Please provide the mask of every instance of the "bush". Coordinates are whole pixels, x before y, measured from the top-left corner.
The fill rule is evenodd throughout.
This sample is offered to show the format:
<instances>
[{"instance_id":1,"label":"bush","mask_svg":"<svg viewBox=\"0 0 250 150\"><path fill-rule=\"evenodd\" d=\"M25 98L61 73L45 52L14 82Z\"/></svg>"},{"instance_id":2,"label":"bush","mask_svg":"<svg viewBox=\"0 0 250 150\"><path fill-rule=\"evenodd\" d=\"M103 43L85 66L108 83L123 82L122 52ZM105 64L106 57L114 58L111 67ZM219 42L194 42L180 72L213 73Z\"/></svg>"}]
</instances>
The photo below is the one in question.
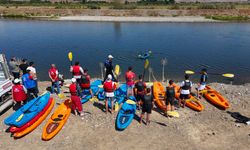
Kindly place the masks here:
<instances>
[{"instance_id":1,"label":"bush","mask_svg":"<svg viewBox=\"0 0 250 150\"><path fill-rule=\"evenodd\" d=\"M93 9L101 9L101 7L97 4L95 4L91 3L93 4L89 4L85 5L88 7L86 8Z\"/></svg>"}]
</instances>

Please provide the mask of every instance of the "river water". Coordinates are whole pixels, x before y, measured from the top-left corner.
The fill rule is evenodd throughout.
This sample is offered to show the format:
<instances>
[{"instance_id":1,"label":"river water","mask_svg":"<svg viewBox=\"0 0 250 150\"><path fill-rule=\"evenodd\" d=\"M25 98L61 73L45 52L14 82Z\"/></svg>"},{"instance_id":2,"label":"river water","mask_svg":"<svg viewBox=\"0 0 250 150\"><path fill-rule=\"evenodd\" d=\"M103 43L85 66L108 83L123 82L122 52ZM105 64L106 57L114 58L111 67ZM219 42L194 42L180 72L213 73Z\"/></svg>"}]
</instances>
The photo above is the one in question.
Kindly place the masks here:
<instances>
[{"instance_id":1,"label":"river water","mask_svg":"<svg viewBox=\"0 0 250 150\"><path fill-rule=\"evenodd\" d=\"M71 77L69 70L69 62L67 56L68 51L72 51L74 60L79 60L84 69L87 67L92 77L101 77L99 63L104 61L109 53L114 56L114 64L119 64L123 74L129 66L133 66L136 73L140 75L143 71L143 61L137 58L138 54L148 50L152 50L152 54L149 59L151 67L157 80L161 80L162 70L161 59L166 58L168 63L165 68L165 75L167 79L182 80L184 71L186 69L197 71L205 67L212 73L234 73L236 76L234 80L234 84L241 84L250 81L250 23L123 23L101 22L37 21L35 20L0 20L0 52L6 54L7 58L14 56L27 59L35 62L40 80L49 80L47 73L50 63L55 63L66 78ZM209 82L228 82L228 80L218 75L210 75ZM191 79L197 81L199 75L194 75ZM121 80L125 76L122 74Z\"/></svg>"}]
</instances>

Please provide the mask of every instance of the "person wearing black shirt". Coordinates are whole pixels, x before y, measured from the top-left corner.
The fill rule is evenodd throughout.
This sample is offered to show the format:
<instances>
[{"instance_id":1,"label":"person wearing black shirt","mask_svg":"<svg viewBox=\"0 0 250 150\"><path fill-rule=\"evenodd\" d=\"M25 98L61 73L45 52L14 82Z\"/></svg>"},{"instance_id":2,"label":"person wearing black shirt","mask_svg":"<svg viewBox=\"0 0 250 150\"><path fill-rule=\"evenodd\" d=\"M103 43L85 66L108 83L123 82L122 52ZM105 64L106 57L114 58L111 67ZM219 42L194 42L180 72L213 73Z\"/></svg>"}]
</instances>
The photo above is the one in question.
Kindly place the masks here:
<instances>
[{"instance_id":1,"label":"person wearing black shirt","mask_svg":"<svg viewBox=\"0 0 250 150\"><path fill-rule=\"evenodd\" d=\"M26 74L27 73L27 69L29 66L27 60L28 59L23 59L22 62L23 63L19 65L20 70L21 68L22 74Z\"/></svg>"},{"instance_id":2,"label":"person wearing black shirt","mask_svg":"<svg viewBox=\"0 0 250 150\"><path fill-rule=\"evenodd\" d=\"M150 122L150 115L152 111L153 103L153 95L152 97L150 88L147 88L146 93L143 97L142 102L143 103L142 106L142 111L140 119L140 123L141 123L144 117L144 114L147 113L146 116L146 124L147 126Z\"/></svg>"}]
</instances>

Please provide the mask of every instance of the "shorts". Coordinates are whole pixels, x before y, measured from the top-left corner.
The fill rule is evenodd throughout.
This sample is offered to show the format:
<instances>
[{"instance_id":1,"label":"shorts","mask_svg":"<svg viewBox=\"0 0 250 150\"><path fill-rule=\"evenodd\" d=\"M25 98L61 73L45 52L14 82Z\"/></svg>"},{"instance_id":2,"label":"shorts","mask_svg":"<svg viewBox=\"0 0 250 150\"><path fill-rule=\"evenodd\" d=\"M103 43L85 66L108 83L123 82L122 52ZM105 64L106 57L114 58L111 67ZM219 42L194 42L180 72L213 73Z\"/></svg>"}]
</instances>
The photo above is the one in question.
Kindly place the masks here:
<instances>
[{"instance_id":1,"label":"shorts","mask_svg":"<svg viewBox=\"0 0 250 150\"><path fill-rule=\"evenodd\" d=\"M144 112L151 114L152 110L152 105L145 105L147 106L143 105L142 109L142 113L146 113Z\"/></svg>"},{"instance_id":2,"label":"shorts","mask_svg":"<svg viewBox=\"0 0 250 150\"><path fill-rule=\"evenodd\" d=\"M180 99L189 99L189 94L180 94Z\"/></svg>"},{"instance_id":3,"label":"shorts","mask_svg":"<svg viewBox=\"0 0 250 150\"><path fill-rule=\"evenodd\" d=\"M137 94L136 97L136 101L138 102L142 100L144 96L145 95L139 94Z\"/></svg>"},{"instance_id":4,"label":"shorts","mask_svg":"<svg viewBox=\"0 0 250 150\"><path fill-rule=\"evenodd\" d=\"M105 99L106 101L110 101L110 102L114 101L114 97L106 97Z\"/></svg>"},{"instance_id":5,"label":"shorts","mask_svg":"<svg viewBox=\"0 0 250 150\"><path fill-rule=\"evenodd\" d=\"M168 104L173 105L174 105L174 98L167 98L166 101L166 105L170 105Z\"/></svg>"},{"instance_id":6,"label":"shorts","mask_svg":"<svg viewBox=\"0 0 250 150\"><path fill-rule=\"evenodd\" d=\"M105 92L105 97L108 98L113 98L115 96L114 93L115 92Z\"/></svg>"},{"instance_id":7,"label":"shorts","mask_svg":"<svg viewBox=\"0 0 250 150\"><path fill-rule=\"evenodd\" d=\"M199 91L203 90L207 87L206 86L205 84L201 84L198 88Z\"/></svg>"}]
</instances>

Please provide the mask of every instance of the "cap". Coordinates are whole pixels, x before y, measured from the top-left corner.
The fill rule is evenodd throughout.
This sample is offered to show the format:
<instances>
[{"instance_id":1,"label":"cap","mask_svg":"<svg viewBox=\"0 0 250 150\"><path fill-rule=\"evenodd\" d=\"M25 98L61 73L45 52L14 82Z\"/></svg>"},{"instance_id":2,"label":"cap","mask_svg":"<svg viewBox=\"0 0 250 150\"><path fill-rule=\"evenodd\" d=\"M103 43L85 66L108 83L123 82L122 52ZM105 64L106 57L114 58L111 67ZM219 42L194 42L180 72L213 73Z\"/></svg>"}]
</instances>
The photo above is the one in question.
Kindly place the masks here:
<instances>
[{"instance_id":1,"label":"cap","mask_svg":"<svg viewBox=\"0 0 250 150\"><path fill-rule=\"evenodd\" d=\"M20 83L20 79L16 78L14 81L14 83Z\"/></svg>"},{"instance_id":2,"label":"cap","mask_svg":"<svg viewBox=\"0 0 250 150\"><path fill-rule=\"evenodd\" d=\"M108 55L108 58L112 58L110 59L115 58L111 55Z\"/></svg>"},{"instance_id":3,"label":"cap","mask_svg":"<svg viewBox=\"0 0 250 150\"><path fill-rule=\"evenodd\" d=\"M107 78L110 80L112 80L112 75L110 73Z\"/></svg>"},{"instance_id":4,"label":"cap","mask_svg":"<svg viewBox=\"0 0 250 150\"><path fill-rule=\"evenodd\" d=\"M74 83L77 81L75 80L77 79L73 78L70 80Z\"/></svg>"}]
</instances>

